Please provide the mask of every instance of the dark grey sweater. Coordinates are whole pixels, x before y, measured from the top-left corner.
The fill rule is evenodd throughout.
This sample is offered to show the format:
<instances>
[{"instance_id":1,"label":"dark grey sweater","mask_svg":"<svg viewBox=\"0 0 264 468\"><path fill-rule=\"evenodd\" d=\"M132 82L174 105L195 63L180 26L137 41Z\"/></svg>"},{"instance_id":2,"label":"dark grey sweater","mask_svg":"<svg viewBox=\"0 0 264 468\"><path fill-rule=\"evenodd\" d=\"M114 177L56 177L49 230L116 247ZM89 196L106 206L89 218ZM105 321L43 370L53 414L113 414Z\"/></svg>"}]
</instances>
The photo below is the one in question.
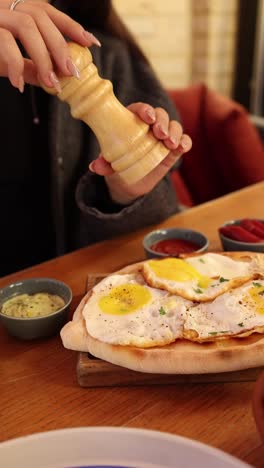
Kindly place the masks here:
<instances>
[{"instance_id":1,"label":"dark grey sweater","mask_svg":"<svg viewBox=\"0 0 264 468\"><path fill-rule=\"evenodd\" d=\"M97 140L87 125L71 117L69 106L55 97L51 97L41 90L27 87L25 94L21 95L2 78L0 89L0 113L2 152L0 162L0 208L2 216L2 228L0 236L0 248L2 252L0 264L0 276L86 245L135 230L161 221L176 212L178 208L175 192L167 175L151 192L128 206L119 206L111 201L104 179L91 173L88 169L89 162L96 158L99 152ZM125 46L117 39L102 35L97 31L93 31L102 43L102 48L93 47L91 51L100 76L112 81L115 94L123 105L140 101L165 108L169 113L171 118L177 118L176 110L152 72L146 64L135 60ZM32 120L36 111L40 111L41 125L33 127Z\"/></svg>"}]
</instances>

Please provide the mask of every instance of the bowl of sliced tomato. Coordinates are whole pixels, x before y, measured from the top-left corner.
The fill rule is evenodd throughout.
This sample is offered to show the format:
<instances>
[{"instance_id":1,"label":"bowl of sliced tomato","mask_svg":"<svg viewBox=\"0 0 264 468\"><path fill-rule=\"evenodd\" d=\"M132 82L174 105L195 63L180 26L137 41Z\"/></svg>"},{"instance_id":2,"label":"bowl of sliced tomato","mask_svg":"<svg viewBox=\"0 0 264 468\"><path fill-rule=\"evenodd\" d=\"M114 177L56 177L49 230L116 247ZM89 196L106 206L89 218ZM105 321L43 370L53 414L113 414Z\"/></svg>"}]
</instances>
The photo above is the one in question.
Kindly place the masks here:
<instances>
[{"instance_id":1,"label":"bowl of sliced tomato","mask_svg":"<svg viewBox=\"0 0 264 468\"><path fill-rule=\"evenodd\" d=\"M247 251L264 252L264 220L260 219L246 218L236 220L231 220L224 223L218 230L219 236L222 244L223 250L228 251Z\"/></svg>"}]
</instances>

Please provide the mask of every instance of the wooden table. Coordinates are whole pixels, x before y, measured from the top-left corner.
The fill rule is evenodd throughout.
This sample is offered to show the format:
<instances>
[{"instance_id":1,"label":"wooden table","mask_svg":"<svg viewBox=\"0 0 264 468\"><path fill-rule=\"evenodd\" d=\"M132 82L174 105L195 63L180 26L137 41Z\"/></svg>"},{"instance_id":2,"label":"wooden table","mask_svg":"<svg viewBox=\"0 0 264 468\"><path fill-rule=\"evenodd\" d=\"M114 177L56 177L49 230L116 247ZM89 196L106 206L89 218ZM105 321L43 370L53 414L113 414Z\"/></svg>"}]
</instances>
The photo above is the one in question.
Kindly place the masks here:
<instances>
[{"instance_id":1,"label":"wooden table","mask_svg":"<svg viewBox=\"0 0 264 468\"><path fill-rule=\"evenodd\" d=\"M195 439L223 450L257 467L264 467L264 450L254 423L251 407L253 382L160 385L154 386L86 389L79 387L76 380L76 353L67 350L62 347L59 337L31 342L21 342L9 336L4 329L0 327L0 441L36 432L68 427L100 425L138 427L166 431ZM142 237L149 228L136 233L89 247L4 278L0 279L0 287L19 279L37 276L48 276L63 280L71 286L74 295L73 308L76 306L85 291L86 280L88 272L111 272L127 264L143 259L144 255L141 243ZM263 182L194 208L170 218L162 226L191 227L202 231L210 238L210 250L221 250L216 227L228 219L250 216L264 218L263 200L264 196L264 182Z\"/></svg>"}]
</instances>

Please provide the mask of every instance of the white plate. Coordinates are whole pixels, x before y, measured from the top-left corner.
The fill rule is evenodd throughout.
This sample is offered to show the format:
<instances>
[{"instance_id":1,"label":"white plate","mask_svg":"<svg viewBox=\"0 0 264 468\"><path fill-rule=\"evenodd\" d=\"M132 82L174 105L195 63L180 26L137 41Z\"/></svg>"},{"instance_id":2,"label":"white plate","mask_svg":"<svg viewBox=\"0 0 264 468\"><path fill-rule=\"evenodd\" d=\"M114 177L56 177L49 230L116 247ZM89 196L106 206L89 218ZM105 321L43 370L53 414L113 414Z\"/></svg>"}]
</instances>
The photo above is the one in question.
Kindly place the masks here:
<instances>
[{"instance_id":1,"label":"white plate","mask_svg":"<svg viewBox=\"0 0 264 468\"><path fill-rule=\"evenodd\" d=\"M40 433L7 441L0 444L0 467L7 468L102 468L191 468L248 468L249 466L241 461L219 450L186 438L156 431L137 429L106 427L90 427L67 429Z\"/></svg>"}]
</instances>

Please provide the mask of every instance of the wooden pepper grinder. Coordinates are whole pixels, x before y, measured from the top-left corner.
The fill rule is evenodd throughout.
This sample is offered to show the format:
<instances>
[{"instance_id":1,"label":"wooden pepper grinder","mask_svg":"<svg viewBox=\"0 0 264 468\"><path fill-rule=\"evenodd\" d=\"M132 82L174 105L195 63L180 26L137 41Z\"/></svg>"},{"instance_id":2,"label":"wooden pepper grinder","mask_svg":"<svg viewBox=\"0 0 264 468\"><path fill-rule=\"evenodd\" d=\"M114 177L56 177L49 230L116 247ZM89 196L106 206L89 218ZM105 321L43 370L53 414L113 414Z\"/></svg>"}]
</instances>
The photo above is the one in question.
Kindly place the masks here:
<instances>
[{"instance_id":1,"label":"wooden pepper grinder","mask_svg":"<svg viewBox=\"0 0 264 468\"><path fill-rule=\"evenodd\" d=\"M133 184L140 180L152 170L166 157L170 150L160 141L155 138L149 126L120 103L113 92L113 87L111 81L100 78L96 67L93 62L91 53L88 48L79 45L75 43L69 43L70 52L73 61L80 71L80 79L73 77L59 77L62 91L58 93L52 89L44 87L47 92L57 95L59 99L66 102L70 105L71 113L74 118L83 120L94 132L98 140L104 158L110 163L112 167L127 184Z\"/></svg>"}]
</instances>

